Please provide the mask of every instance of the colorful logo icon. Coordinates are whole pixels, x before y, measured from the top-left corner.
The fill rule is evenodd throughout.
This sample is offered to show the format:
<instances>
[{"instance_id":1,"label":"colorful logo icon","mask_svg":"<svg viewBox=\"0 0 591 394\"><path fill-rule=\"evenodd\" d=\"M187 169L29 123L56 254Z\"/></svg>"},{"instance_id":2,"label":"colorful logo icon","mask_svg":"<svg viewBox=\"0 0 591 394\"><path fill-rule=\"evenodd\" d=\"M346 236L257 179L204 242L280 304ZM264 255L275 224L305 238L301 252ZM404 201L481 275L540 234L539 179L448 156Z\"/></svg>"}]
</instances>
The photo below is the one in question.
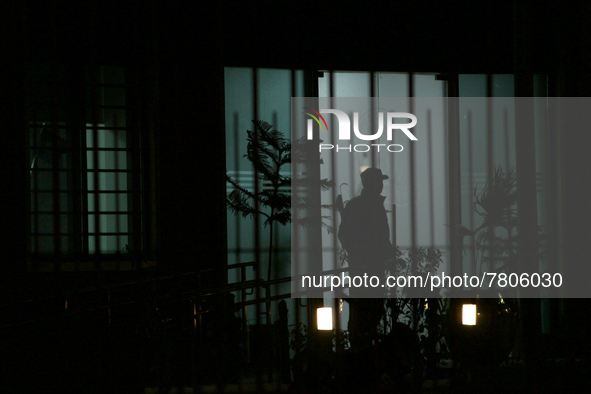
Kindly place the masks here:
<instances>
[{"instance_id":1,"label":"colorful logo icon","mask_svg":"<svg viewBox=\"0 0 591 394\"><path fill-rule=\"evenodd\" d=\"M327 123L324 117L318 112L313 109L307 107L303 107L303 108L316 114L317 116L309 112L304 112L311 117L318 123L320 130L324 129L318 118L319 117L322 121L323 122L326 129L328 132L328 128Z\"/></svg>"}]
</instances>

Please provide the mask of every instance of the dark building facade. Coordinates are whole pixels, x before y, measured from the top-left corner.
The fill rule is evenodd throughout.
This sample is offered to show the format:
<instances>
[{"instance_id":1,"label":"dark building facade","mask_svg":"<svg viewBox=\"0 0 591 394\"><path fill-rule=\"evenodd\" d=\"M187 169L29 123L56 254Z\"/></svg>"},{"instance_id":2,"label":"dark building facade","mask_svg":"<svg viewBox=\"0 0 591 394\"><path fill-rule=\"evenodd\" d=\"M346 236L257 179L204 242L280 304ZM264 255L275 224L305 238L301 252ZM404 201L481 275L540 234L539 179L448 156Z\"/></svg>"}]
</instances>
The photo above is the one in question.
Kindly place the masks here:
<instances>
[{"instance_id":1,"label":"dark building facade","mask_svg":"<svg viewBox=\"0 0 591 394\"><path fill-rule=\"evenodd\" d=\"M167 342L152 341L157 329L146 320L155 315L140 310L154 300L171 299L186 300L182 307L170 307L161 319L180 323L165 329L182 332L197 321L191 311L204 294L221 294L227 285L226 132L224 105L224 67L276 68L313 71L324 70L434 72L446 79L451 97L458 74L514 74L515 96L534 96L534 75L546 76L548 96L582 97L591 95L591 35L588 29L591 9L585 1L545 4L521 2L454 3L399 1L371 5L363 3L191 2L176 1L86 2L52 1L41 4L14 2L2 5L2 52L0 56L0 201L1 289L3 309L2 371L15 387L27 387L29 375L42 377L36 384L75 389L91 385L133 388L161 385L190 385L205 381L204 375L230 376L231 364L223 354L214 363L194 355L224 353L232 335L209 325L210 338L181 334ZM590 259L586 243L591 237L588 171L591 134L573 128L552 137L548 144L549 234L553 252L567 271ZM552 332L564 348L588 356L589 345L581 334L590 328L588 300L562 299L549 301ZM517 135L517 162L521 234L535 233L537 211L527 202L535 198L535 161L531 133ZM526 351L534 361L541 338L540 300L529 300L523 306ZM210 320L228 319L226 327L238 324L222 313ZM156 371L147 359L163 360ZM206 302L224 306L224 300L213 299ZM61 385L72 374L76 375L70 385ZM188 310L188 321L176 317ZM66 314L74 308L75 318ZM172 355L170 349L183 349Z\"/></svg>"}]
</instances>

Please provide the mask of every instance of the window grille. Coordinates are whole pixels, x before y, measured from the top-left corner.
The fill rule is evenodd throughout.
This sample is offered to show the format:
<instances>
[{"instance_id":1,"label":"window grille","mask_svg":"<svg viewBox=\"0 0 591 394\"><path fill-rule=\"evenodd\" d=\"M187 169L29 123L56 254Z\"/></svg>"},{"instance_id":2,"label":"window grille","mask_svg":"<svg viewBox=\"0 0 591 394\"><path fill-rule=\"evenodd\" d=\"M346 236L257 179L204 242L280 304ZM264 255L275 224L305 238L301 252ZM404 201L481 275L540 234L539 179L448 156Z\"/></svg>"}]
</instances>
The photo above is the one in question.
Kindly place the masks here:
<instances>
[{"instance_id":1,"label":"window grille","mask_svg":"<svg viewBox=\"0 0 591 394\"><path fill-rule=\"evenodd\" d=\"M31 222L30 227L32 256L41 260L46 256L69 256L77 260L83 256L105 254L129 260L130 255L144 250L147 221L142 199L143 194L140 132L129 122L133 115L128 102L130 89L126 81L124 68L112 66L85 67L82 71L51 66L31 66L29 70L28 92Z\"/></svg>"}]
</instances>

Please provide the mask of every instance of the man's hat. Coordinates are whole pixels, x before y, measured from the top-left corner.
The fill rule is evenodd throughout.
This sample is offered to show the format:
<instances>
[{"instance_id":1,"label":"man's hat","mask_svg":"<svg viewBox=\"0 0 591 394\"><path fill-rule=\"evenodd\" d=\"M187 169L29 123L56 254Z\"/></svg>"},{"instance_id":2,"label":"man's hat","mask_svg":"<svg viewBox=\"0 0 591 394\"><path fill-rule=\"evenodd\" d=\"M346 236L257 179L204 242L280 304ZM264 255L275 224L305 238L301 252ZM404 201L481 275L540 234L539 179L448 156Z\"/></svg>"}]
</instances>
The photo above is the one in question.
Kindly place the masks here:
<instances>
[{"instance_id":1,"label":"man's hat","mask_svg":"<svg viewBox=\"0 0 591 394\"><path fill-rule=\"evenodd\" d=\"M386 175L384 175L380 169L372 167L370 167L363 171L360 176L361 176L362 182L364 182L367 180L384 180L390 178Z\"/></svg>"}]
</instances>

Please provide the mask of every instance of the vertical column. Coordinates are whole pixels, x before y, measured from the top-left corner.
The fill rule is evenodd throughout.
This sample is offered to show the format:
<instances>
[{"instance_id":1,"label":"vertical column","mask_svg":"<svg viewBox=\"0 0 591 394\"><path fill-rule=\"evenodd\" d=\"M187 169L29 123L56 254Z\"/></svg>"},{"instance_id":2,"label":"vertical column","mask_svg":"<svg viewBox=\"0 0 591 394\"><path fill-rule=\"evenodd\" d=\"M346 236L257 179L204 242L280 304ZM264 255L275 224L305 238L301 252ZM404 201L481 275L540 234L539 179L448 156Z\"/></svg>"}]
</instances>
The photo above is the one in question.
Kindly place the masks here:
<instances>
[{"instance_id":1,"label":"vertical column","mask_svg":"<svg viewBox=\"0 0 591 394\"><path fill-rule=\"evenodd\" d=\"M321 245L322 240L321 211L321 190L317 182L321 179L320 168L320 159L317 149L320 139L318 133L314 133L314 138L307 149L307 156L309 159L306 164L306 177L310 181L307 183L308 189L306 190L308 217L319 219L312 222L307 230L308 239L306 245ZM316 330L317 324L317 319L316 312L318 307L324 306L322 298L308 298L308 326L313 334L311 340L314 341L322 341L322 334ZM304 70L304 97L318 97L318 74L316 70ZM308 268L309 272L318 272L322 271L322 258L321 247L311 249L315 252L309 256ZM330 95L333 95L334 74L331 69L330 74L331 82Z\"/></svg>"},{"instance_id":2,"label":"vertical column","mask_svg":"<svg viewBox=\"0 0 591 394\"><path fill-rule=\"evenodd\" d=\"M458 74L450 74L448 78L447 131L448 181L448 194L449 198L448 207L449 215L450 249L449 257L450 265L450 274L455 275L461 274L462 270L462 238L459 232L461 221L461 188L460 165L460 148L459 125L459 99Z\"/></svg>"},{"instance_id":3,"label":"vertical column","mask_svg":"<svg viewBox=\"0 0 591 394\"><path fill-rule=\"evenodd\" d=\"M222 8L220 3L199 4L174 1L159 9L160 113L158 137L159 155L159 211L160 253L170 269L190 270L220 267L226 263L225 139L224 102L224 90L221 34L220 29ZM221 274L212 281L205 281L212 284L225 280Z\"/></svg>"}]
</instances>

